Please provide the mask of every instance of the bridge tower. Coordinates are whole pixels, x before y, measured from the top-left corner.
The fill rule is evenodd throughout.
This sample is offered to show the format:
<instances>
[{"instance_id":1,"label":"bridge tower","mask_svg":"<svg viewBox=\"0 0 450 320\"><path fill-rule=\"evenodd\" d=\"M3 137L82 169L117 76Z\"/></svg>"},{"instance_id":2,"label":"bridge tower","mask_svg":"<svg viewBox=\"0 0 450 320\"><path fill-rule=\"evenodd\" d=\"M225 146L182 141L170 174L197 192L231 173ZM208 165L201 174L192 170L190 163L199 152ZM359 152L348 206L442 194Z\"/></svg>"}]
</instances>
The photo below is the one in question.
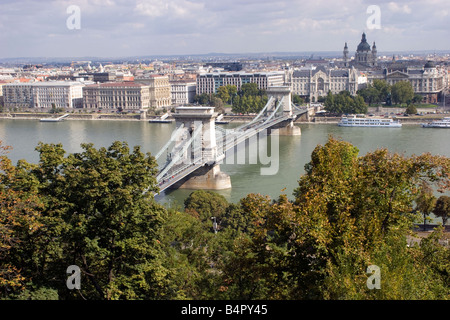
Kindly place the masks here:
<instances>
[{"instance_id":1,"label":"bridge tower","mask_svg":"<svg viewBox=\"0 0 450 320\"><path fill-rule=\"evenodd\" d=\"M175 114L171 114L175 120L177 128L183 125L189 132L191 136L194 134L195 130L201 128L198 139L195 139L193 146L185 156L190 158L195 162L195 158L201 156L201 158L206 164L172 186L174 188L199 189L203 189L218 190L231 188L231 180L228 175L220 171L220 165L216 164L217 150L215 127L215 119L218 115L214 111L214 107L178 107ZM176 144L182 143L182 141L175 141ZM181 135L178 139L184 139Z\"/></svg>"},{"instance_id":2,"label":"bridge tower","mask_svg":"<svg viewBox=\"0 0 450 320\"><path fill-rule=\"evenodd\" d=\"M293 114L291 98L291 90L289 86L271 86L273 87L268 87L266 91L268 96L274 97L274 107L275 109L280 100L282 104L283 116L287 116L291 117ZM301 131L300 127L294 125L294 120L289 120L291 121L281 123L279 126L272 128L277 130L272 130L272 134L285 135L301 135Z\"/></svg>"}]
</instances>

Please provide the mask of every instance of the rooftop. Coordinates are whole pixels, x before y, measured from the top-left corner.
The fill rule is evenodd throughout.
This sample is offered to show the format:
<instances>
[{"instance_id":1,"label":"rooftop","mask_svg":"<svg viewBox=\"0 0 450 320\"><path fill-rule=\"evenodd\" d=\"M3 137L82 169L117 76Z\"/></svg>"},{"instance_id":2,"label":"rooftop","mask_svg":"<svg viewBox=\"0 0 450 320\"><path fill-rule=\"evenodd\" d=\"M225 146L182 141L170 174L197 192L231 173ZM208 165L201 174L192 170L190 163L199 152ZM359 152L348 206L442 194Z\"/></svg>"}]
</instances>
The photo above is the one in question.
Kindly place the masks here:
<instances>
[{"instance_id":1,"label":"rooftop","mask_svg":"<svg viewBox=\"0 0 450 320\"><path fill-rule=\"evenodd\" d=\"M104 83L88 85L87 87L110 88L114 87L141 87L145 86L144 84L132 82L106 82L108 83Z\"/></svg>"}]
</instances>

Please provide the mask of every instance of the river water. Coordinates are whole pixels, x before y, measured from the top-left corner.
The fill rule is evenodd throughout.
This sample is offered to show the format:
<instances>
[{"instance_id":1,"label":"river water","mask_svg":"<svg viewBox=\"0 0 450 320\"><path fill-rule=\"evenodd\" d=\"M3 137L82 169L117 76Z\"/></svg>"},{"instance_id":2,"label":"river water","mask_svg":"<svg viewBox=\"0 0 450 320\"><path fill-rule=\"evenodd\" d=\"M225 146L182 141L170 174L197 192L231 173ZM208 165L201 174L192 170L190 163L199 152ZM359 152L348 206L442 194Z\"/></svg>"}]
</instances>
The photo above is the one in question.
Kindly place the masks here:
<instances>
[{"instance_id":1,"label":"river water","mask_svg":"<svg viewBox=\"0 0 450 320\"><path fill-rule=\"evenodd\" d=\"M279 164L258 161L258 164L249 164L249 160L242 164L235 164L229 161L221 165L221 170L231 176L232 188L218 192L232 202L236 202L249 193L260 193L276 199L283 192L290 198L300 176L304 171L304 165L310 161L310 156L316 145L326 143L329 135L334 135L358 147L361 156L384 146L392 152L404 153L405 155L420 154L427 152L450 157L450 130L423 128L419 125L408 124L400 128L356 128L340 127L335 124L299 124L302 134L299 136L280 136L278 142ZM65 150L71 153L81 151L80 143L87 142L93 143L95 147L108 147L114 140L127 141L130 147L140 145L142 151L156 154L168 140L175 126L174 124L166 124L150 123L146 121L71 120L55 123L43 123L38 120L0 119L0 139L5 144L13 147L8 156L14 163L21 158L37 164L38 154L35 149L39 141L47 143L62 143ZM193 190L178 189L161 193L156 199L167 205L182 207L184 200ZM274 175L261 175L261 168L267 168L270 164L276 170Z\"/></svg>"}]
</instances>

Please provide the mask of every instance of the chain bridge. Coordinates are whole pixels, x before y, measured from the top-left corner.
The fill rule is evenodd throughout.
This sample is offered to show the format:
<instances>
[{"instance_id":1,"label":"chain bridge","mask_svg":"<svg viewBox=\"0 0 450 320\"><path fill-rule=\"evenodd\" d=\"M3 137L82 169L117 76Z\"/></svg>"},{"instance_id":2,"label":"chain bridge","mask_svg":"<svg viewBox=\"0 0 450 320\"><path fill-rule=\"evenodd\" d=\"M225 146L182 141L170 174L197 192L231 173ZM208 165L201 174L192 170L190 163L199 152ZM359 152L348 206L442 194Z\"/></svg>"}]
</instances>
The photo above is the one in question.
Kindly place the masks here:
<instances>
[{"instance_id":1,"label":"chain bridge","mask_svg":"<svg viewBox=\"0 0 450 320\"><path fill-rule=\"evenodd\" d=\"M267 92L269 98L266 105L250 122L233 129L224 129L214 123L217 116L213 107L178 107L173 115L176 122L176 127L170 139L155 156L159 164L158 173L156 178L161 192L169 188L208 189L214 190L231 188L230 176L220 171L220 164L227 155L227 151L230 151L241 143L265 130L271 134L290 135L300 134L300 128L294 125L294 121L302 115L306 115L307 119L314 113L315 109L311 107L298 107L292 104L290 88L285 86L282 87L268 87Z\"/></svg>"}]
</instances>

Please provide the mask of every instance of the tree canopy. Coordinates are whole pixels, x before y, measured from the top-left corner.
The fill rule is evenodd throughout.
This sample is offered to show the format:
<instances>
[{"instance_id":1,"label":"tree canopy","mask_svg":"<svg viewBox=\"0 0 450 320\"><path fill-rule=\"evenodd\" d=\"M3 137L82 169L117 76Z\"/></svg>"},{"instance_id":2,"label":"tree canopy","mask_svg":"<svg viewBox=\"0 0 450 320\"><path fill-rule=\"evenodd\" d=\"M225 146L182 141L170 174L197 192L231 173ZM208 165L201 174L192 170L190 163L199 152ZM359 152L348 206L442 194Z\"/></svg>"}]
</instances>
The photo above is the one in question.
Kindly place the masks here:
<instances>
[{"instance_id":1,"label":"tree canopy","mask_svg":"<svg viewBox=\"0 0 450 320\"><path fill-rule=\"evenodd\" d=\"M393 103L397 104L401 104L408 103L412 101L414 97L414 91L412 86L410 82L408 81L400 81L392 85L391 89L392 95L392 99Z\"/></svg>"},{"instance_id":2,"label":"tree canopy","mask_svg":"<svg viewBox=\"0 0 450 320\"><path fill-rule=\"evenodd\" d=\"M143 154L137 146L131 150L125 142L115 142L108 148L96 148L91 144L82 144L83 152L67 154L60 144L38 144L39 158L37 165L19 161L15 167L4 153L0 158L0 229L2 238L0 254L0 298L13 299L290 299L448 299L450 292L450 249L438 243L443 231L440 227L416 245L407 245L408 236L414 236L414 226L420 219L420 212L415 211L416 201L421 193L426 195L425 185L442 194L450 189L450 158L428 154L408 157L381 149L360 156L358 148L347 142L329 136L326 143L315 148L299 179L291 201L284 193L275 200L263 195L250 193L236 203L229 203L224 197L213 191L194 191L187 198L182 209L166 208L154 201L152 194L158 190L155 180L156 162L150 154ZM82 279L81 290L69 290L65 284L68 265L79 265ZM381 290L369 289L367 267L376 265L381 271ZM448 216L448 197L440 196L432 210L437 215ZM215 216L220 227L214 231L211 218Z\"/></svg>"},{"instance_id":3,"label":"tree canopy","mask_svg":"<svg viewBox=\"0 0 450 320\"><path fill-rule=\"evenodd\" d=\"M367 113L368 109L366 104L361 96L351 96L350 92L346 91L342 91L338 94L334 94L330 91L329 91L324 102L325 110L331 113L338 114L346 114L355 113L360 114Z\"/></svg>"}]
</instances>

